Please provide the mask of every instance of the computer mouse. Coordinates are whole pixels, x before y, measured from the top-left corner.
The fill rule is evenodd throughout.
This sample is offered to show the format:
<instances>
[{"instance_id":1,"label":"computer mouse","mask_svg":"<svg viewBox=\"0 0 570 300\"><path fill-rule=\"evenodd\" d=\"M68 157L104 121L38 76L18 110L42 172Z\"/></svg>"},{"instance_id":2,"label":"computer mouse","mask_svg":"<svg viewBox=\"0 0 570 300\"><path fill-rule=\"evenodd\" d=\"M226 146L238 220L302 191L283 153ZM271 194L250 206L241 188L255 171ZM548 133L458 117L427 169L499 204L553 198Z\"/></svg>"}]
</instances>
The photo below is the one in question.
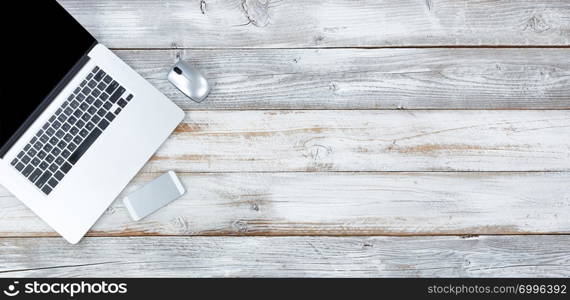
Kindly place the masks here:
<instances>
[{"instance_id":1,"label":"computer mouse","mask_svg":"<svg viewBox=\"0 0 570 300\"><path fill-rule=\"evenodd\" d=\"M210 91L210 87L205 77L196 68L181 60L174 65L168 74L168 80L183 93L195 102L201 102L206 99Z\"/></svg>"}]
</instances>

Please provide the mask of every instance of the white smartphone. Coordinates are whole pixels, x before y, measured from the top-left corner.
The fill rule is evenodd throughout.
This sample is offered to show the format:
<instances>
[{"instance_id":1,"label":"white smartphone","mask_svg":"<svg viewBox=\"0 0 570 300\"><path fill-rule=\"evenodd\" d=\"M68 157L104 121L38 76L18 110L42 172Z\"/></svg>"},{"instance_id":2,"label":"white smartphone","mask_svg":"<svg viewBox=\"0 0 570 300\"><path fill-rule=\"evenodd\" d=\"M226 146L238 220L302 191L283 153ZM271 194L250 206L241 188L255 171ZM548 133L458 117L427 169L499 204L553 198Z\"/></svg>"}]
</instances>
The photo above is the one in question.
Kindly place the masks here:
<instances>
[{"instance_id":1,"label":"white smartphone","mask_svg":"<svg viewBox=\"0 0 570 300\"><path fill-rule=\"evenodd\" d=\"M138 190L125 197L123 201L133 220L137 221L149 215L173 201L185 194L185 190L179 179L173 171L169 171L154 180Z\"/></svg>"}]
</instances>

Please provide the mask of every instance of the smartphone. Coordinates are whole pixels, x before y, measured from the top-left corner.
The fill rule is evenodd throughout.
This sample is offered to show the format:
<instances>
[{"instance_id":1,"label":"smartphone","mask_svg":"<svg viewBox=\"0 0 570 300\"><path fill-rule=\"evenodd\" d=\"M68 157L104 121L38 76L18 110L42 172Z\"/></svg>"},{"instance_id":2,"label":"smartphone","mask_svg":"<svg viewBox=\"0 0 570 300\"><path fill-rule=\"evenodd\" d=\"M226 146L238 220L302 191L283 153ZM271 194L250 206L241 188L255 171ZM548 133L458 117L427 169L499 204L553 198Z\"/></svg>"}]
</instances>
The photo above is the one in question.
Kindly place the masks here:
<instances>
[{"instance_id":1,"label":"smartphone","mask_svg":"<svg viewBox=\"0 0 570 300\"><path fill-rule=\"evenodd\" d=\"M149 215L185 194L185 190L180 180L173 171L169 171L124 198L123 202L130 214L133 220L138 221Z\"/></svg>"}]
</instances>

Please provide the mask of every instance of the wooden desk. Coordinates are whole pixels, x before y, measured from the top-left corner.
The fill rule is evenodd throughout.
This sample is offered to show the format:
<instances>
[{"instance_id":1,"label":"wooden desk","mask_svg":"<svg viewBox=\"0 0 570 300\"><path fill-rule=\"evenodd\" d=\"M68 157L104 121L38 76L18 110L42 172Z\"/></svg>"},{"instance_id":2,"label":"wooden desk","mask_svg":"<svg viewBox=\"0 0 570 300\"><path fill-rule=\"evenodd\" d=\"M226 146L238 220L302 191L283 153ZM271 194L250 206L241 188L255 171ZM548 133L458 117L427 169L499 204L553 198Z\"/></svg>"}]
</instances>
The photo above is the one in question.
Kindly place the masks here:
<instances>
[{"instance_id":1,"label":"wooden desk","mask_svg":"<svg viewBox=\"0 0 570 300\"><path fill-rule=\"evenodd\" d=\"M131 221L121 201L116 201L79 245L69 245L5 190L0 187L0 276L329 276L570 276L570 57L570 2L563 0L495 1L418 0L388 1L363 0L263 1L181 0L159 1L125 0L59 0L62 5L105 44L185 110L188 117L124 192L129 192L169 169L178 172L189 192L183 198L140 222ZM210 98L202 104L189 102L165 80L167 70L179 57L200 67L214 85Z\"/></svg>"}]
</instances>

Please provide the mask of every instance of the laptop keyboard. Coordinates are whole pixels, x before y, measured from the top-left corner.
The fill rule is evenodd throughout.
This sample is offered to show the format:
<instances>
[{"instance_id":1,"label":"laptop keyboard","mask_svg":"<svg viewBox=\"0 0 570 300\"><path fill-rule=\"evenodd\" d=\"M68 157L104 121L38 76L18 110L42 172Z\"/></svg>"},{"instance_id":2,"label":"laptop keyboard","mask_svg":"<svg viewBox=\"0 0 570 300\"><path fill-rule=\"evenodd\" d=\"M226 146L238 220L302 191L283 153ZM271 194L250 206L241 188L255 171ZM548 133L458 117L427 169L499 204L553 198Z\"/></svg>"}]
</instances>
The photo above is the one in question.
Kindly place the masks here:
<instances>
[{"instance_id":1,"label":"laptop keyboard","mask_svg":"<svg viewBox=\"0 0 570 300\"><path fill-rule=\"evenodd\" d=\"M80 159L103 132L133 98L132 94L126 93L125 89L109 75L98 67L95 67L68 98L58 109L20 152L10 164L45 194L49 195L52 191Z\"/></svg>"}]
</instances>

